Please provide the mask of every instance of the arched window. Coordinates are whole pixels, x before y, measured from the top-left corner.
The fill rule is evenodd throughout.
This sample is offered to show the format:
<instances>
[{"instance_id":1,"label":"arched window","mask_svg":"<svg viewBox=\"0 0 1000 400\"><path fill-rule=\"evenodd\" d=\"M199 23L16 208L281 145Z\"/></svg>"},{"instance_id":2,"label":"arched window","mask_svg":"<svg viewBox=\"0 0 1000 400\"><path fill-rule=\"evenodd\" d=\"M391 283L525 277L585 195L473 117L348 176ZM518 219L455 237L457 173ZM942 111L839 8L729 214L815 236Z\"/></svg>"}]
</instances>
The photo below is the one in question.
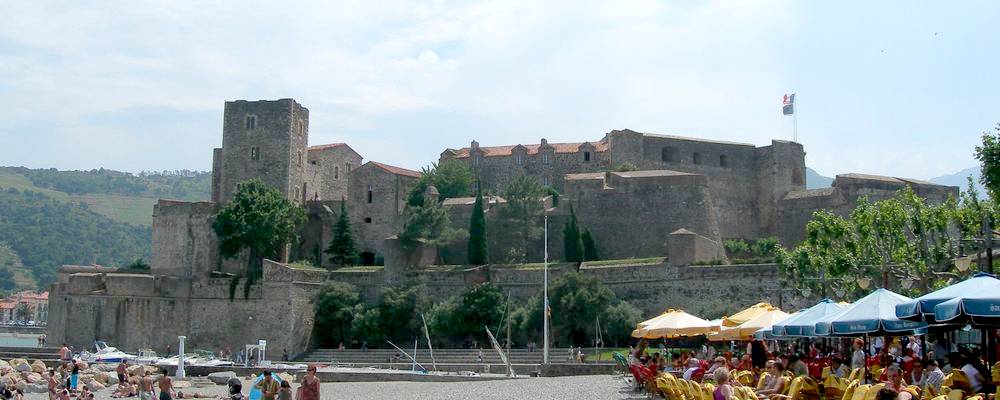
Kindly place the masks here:
<instances>
[{"instance_id":1,"label":"arched window","mask_svg":"<svg viewBox=\"0 0 1000 400\"><path fill-rule=\"evenodd\" d=\"M661 151L661 160L665 162L678 162L677 155L677 149L673 147L669 146L664 146Z\"/></svg>"},{"instance_id":2,"label":"arched window","mask_svg":"<svg viewBox=\"0 0 1000 400\"><path fill-rule=\"evenodd\" d=\"M339 166L335 166L334 175L334 179L339 179Z\"/></svg>"},{"instance_id":3,"label":"arched window","mask_svg":"<svg viewBox=\"0 0 1000 400\"><path fill-rule=\"evenodd\" d=\"M719 158L719 163L720 167L727 167L729 166L728 159L726 155L720 155Z\"/></svg>"},{"instance_id":4,"label":"arched window","mask_svg":"<svg viewBox=\"0 0 1000 400\"><path fill-rule=\"evenodd\" d=\"M245 119L245 129L250 130L255 129L256 125L256 116L254 115L247 115Z\"/></svg>"},{"instance_id":5,"label":"arched window","mask_svg":"<svg viewBox=\"0 0 1000 400\"><path fill-rule=\"evenodd\" d=\"M702 164L702 160L701 153L697 152L694 152L692 155L693 164L699 165Z\"/></svg>"},{"instance_id":6,"label":"arched window","mask_svg":"<svg viewBox=\"0 0 1000 400\"><path fill-rule=\"evenodd\" d=\"M373 201L373 189L371 185L368 185L367 188L367 203L372 203Z\"/></svg>"}]
</instances>

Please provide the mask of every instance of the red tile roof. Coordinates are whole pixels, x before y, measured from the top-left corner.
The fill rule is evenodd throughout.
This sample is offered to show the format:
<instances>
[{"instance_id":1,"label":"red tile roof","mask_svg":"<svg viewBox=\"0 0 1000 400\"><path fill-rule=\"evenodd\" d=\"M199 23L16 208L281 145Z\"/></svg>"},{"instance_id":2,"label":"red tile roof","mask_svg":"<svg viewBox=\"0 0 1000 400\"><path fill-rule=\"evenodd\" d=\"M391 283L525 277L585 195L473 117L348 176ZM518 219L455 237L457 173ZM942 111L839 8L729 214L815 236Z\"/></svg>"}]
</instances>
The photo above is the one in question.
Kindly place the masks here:
<instances>
[{"instance_id":1,"label":"red tile roof","mask_svg":"<svg viewBox=\"0 0 1000 400\"><path fill-rule=\"evenodd\" d=\"M417 178L421 178L421 173L419 172L403 168L389 165L372 161L368 161L373 165L387 172L397 175L407 176Z\"/></svg>"},{"instance_id":2,"label":"red tile roof","mask_svg":"<svg viewBox=\"0 0 1000 400\"><path fill-rule=\"evenodd\" d=\"M564 143L549 143L548 145L552 147L555 153L574 153L578 152L580 147L586 143L595 146L595 151L602 152L608 150L608 143L603 140L596 142ZM504 156L508 156L512 155L513 149L519 145L508 145L502 146L479 147L484 153L484 157ZM542 144L533 144L531 145L521 145L526 149L526 153L530 155L537 154ZM469 157L471 149L468 147L455 150L455 158L465 158Z\"/></svg>"}]
</instances>

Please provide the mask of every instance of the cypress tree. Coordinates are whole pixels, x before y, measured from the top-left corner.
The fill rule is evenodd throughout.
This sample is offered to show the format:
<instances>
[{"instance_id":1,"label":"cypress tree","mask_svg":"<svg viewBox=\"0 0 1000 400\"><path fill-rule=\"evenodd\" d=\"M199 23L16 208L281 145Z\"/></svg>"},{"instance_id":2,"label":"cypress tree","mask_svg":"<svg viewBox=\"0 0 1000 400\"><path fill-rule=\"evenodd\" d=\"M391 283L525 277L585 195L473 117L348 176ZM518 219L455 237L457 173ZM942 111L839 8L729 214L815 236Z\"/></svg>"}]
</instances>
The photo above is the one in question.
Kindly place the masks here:
<instances>
[{"instance_id":1,"label":"cypress tree","mask_svg":"<svg viewBox=\"0 0 1000 400\"><path fill-rule=\"evenodd\" d=\"M325 252L331 256L330 261L335 265L339 267L354 265L358 257L358 252L352 234L352 230L345 206L345 202L341 201L341 212L334 227L333 237L329 246Z\"/></svg>"},{"instance_id":2,"label":"cypress tree","mask_svg":"<svg viewBox=\"0 0 1000 400\"><path fill-rule=\"evenodd\" d=\"M482 193L481 190L477 195L476 199L470 220L468 246L468 263L471 265L482 265L488 263L488 255L486 223Z\"/></svg>"},{"instance_id":3,"label":"cypress tree","mask_svg":"<svg viewBox=\"0 0 1000 400\"><path fill-rule=\"evenodd\" d=\"M571 214L569 219L566 223L563 231L564 237L564 257L567 262L579 262L583 261L583 246L575 212L571 204L570 209Z\"/></svg>"},{"instance_id":4,"label":"cypress tree","mask_svg":"<svg viewBox=\"0 0 1000 400\"><path fill-rule=\"evenodd\" d=\"M581 236L581 241L583 245L584 261L595 261L599 259L597 247L596 243L589 228L585 228Z\"/></svg>"}]
</instances>

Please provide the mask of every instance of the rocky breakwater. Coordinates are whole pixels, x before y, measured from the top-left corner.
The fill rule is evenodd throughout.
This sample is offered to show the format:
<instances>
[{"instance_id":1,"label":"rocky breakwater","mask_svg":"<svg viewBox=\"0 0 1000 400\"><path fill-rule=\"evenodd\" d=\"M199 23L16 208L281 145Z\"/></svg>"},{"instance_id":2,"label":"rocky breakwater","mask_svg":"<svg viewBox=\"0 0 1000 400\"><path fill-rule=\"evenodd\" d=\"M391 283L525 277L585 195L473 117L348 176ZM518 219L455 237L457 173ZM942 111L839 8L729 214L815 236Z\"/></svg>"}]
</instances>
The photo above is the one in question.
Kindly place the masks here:
<instances>
[{"instance_id":1,"label":"rocky breakwater","mask_svg":"<svg viewBox=\"0 0 1000 400\"><path fill-rule=\"evenodd\" d=\"M12 359L8 361L0 360L0 382L9 387L19 389L25 393L47 393L48 389L47 385L49 373L45 363L39 360L29 361L25 359ZM110 387L120 384L116 372L117 364L99 364L91 365L78 360L79 372L79 387L86 387L95 392ZM152 366L133 365L128 368L128 375L141 376L144 369L153 375L156 380L159 376L159 369ZM60 384L64 384L61 374L57 372L56 376L60 380Z\"/></svg>"}]
</instances>

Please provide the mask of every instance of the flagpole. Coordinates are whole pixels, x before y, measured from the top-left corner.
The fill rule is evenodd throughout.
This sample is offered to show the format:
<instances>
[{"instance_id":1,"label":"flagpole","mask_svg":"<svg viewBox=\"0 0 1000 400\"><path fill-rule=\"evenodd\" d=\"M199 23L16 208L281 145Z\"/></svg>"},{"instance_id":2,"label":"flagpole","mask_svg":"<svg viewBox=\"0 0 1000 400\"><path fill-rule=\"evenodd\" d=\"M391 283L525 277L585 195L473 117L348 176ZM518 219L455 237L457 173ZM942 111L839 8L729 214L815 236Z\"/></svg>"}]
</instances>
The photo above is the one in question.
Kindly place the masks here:
<instances>
[{"instance_id":1,"label":"flagpole","mask_svg":"<svg viewBox=\"0 0 1000 400\"><path fill-rule=\"evenodd\" d=\"M544 218L544 237L543 280L543 296L544 300L543 317L543 363L547 365L549 362L549 302L547 292L547 219L548 221L547 214Z\"/></svg>"},{"instance_id":2,"label":"flagpole","mask_svg":"<svg viewBox=\"0 0 1000 400\"><path fill-rule=\"evenodd\" d=\"M798 143L797 134L797 124L798 106L797 102L798 103L797 99L793 103L792 107L793 107L792 111L793 119L793 142L794 142ZM794 92L793 95L794 97Z\"/></svg>"}]
</instances>

